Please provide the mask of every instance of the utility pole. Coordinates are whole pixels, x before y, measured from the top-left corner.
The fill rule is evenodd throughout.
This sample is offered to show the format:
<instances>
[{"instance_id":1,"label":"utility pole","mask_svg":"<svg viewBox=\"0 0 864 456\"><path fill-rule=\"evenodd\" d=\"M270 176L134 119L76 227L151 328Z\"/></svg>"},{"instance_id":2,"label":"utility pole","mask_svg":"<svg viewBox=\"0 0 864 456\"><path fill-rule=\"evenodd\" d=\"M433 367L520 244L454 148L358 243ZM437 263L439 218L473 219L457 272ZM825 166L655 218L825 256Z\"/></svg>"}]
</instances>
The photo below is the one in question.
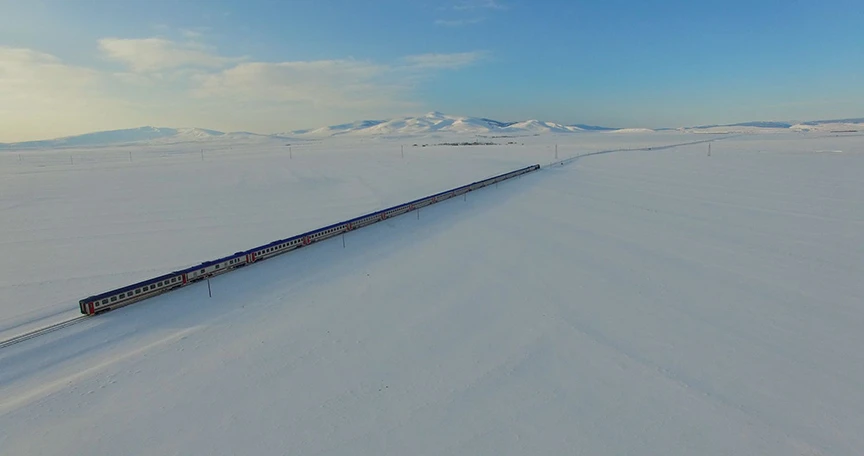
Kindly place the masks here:
<instances>
[{"instance_id":1,"label":"utility pole","mask_svg":"<svg viewBox=\"0 0 864 456\"><path fill-rule=\"evenodd\" d=\"M710 158L711 154L711 144L709 141L708 148L708 155Z\"/></svg>"},{"instance_id":2,"label":"utility pole","mask_svg":"<svg viewBox=\"0 0 864 456\"><path fill-rule=\"evenodd\" d=\"M212 299L212 294L210 282L210 278L208 276L207 280L208 288L208 294Z\"/></svg>"},{"instance_id":3,"label":"utility pole","mask_svg":"<svg viewBox=\"0 0 864 456\"><path fill-rule=\"evenodd\" d=\"M343 233L341 237L342 237L343 249L345 248L345 234Z\"/></svg>"}]
</instances>

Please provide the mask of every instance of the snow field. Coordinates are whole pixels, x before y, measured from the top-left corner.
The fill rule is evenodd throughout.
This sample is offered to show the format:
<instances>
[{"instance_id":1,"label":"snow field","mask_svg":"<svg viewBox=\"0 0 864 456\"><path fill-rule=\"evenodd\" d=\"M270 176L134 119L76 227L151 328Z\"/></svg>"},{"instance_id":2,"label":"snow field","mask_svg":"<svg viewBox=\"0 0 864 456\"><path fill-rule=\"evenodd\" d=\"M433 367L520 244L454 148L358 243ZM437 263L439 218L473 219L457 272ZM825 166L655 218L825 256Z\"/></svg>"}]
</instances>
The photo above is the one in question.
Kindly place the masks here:
<instances>
[{"instance_id":1,"label":"snow field","mask_svg":"<svg viewBox=\"0 0 864 456\"><path fill-rule=\"evenodd\" d=\"M784 138L742 139L715 142L709 159L706 144L652 152L623 152L586 158L440 204L387 221L347 235L345 249L338 238L213 279L213 299L202 283L0 351L0 445L13 453L68 454L638 454L643 455L808 454L855 455L863 447L864 407L862 355L864 224L861 141L815 139L799 153L787 153ZM815 152L829 147L849 152L833 154Z\"/></svg>"},{"instance_id":2,"label":"snow field","mask_svg":"<svg viewBox=\"0 0 864 456\"><path fill-rule=\"evenodd\" d=\"M292 144L289 152L286 141L215 141L166 144L159 142L110 147L0 152L0 232L5 255L0 255L0 339L76 315L78 299L205 261L527 165L554 161L554 143L560 141L559 156L573 155L617 144L613 135L585 135L578 143L565 136L489 139L502 144L519 140L518 145L467 147L430 146L442 142L467 140L463 137L409 138L398 142L355 138ZM632 145L669 143L671 138L647 136L623 142Z\"/></svg>"}]
</instances>

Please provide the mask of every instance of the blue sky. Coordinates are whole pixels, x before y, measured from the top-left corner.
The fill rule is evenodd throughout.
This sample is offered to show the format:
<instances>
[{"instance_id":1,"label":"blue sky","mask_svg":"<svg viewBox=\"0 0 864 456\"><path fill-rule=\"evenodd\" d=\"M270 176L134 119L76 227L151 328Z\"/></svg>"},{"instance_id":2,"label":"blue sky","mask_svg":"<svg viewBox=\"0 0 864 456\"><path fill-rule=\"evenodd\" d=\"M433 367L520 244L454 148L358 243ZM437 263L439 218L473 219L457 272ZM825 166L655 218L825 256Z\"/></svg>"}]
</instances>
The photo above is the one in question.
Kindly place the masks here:
<instances>
[{"instance_id":1,"label":"blue sky","mask_svg":"<svg viewBox=\"0 0 864 456\"><path fill-rule=\"evenodd\" d=\"M416 114L430 111L513 120L535 119L627 127L660 127L762 120L820 119L864 116L864 4L860 0L691 2L687 1L565 1L483 0L429 1L166 1L0 0L0 141L12 141L143 125L186 126L270 133L364 119Z\"/></svg>"}]
</instances>

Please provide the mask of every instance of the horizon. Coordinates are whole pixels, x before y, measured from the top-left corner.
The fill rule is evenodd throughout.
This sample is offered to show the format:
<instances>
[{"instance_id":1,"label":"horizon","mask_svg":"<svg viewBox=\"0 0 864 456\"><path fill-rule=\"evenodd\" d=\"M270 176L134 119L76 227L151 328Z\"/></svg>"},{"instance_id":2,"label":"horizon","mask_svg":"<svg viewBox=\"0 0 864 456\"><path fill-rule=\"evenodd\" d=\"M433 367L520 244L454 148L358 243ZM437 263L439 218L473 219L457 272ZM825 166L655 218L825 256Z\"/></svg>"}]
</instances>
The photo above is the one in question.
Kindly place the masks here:
<instances>
[{"instance_id":1,"label":"horizon","mask_svg":"<svg viewBox=\"0 0 864 456\"><path fill-rule=\"evenodd\" d=\"M471 117L513 121L535 119L569 125L579 124L621 128L672 128L752 122L856 118L864 101L860 88L864 65L855 43L864 41L857 19L864 6L848 0L796 5L775 1L746 2L735 0L720 10L677 0L650 3L620 0L599 5L495 0L466 0L408 4L386 0L361 5L346 1L273 3L224 0L203 3L135 0L119 4L103 0L82 4L49 0L6 4L0 22L0 143L24 142L155 125L271 134L349 123L364 119L389 119L436 111Z\"/></svg>"},{"instance_id":2,"label":"horizon","mask_svg":"<svg viewBox=\"0 0 864 456\"><path fill-rule=\"evenodd\" d=\"M148 129L197 130L220 134L247 133L256 135L277 137L281 135L300 134L320 129L348 125L363 122L386 122L394 120L418 118L422 118L425 114L413 114L409 116L400 116L388 119L358 119L340 124L322 125L316 127L278 132L272 132L241 130L217 130L203 126L142 125L132 127L106 130L99 130L58 137L48 137L16 142L4 142L0 141L0 145L10 145L52 141L97 134ZM864 123L864 116L857 117L830 119L771 119L751 120L721 124L683 125L659 127L650 129L655 131L681 129L692 129L718 127L741 126L758 123L773 123L794 125L798 123L839 123L850 121L857 123ZM476 117L445 113L432 110L425 115L437 114L452 118L463 118L481 120L488 120L506 123L516 123L536 120L542 122L548 122L568 126L598 127L611 130L637 129L641 127L580 124L566 124L547 119L510 119L504 120L495 118L491 116L482 116ZM587 130L583 133L591 132L593 130Z\"/></svg>"}]
</instances>

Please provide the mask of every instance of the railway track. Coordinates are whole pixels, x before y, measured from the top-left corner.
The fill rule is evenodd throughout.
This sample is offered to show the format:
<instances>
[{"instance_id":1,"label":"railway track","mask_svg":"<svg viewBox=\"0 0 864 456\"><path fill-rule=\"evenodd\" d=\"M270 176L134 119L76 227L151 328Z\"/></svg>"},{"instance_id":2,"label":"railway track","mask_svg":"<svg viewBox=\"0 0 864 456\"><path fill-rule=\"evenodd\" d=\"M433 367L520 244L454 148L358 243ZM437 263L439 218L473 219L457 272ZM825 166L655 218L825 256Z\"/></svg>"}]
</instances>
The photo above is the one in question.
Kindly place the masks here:
<instances>
[{"instance_id":1,"label":"railway track","mask_svg":"<svg viewBox=\"0 0 864 456\"><path fill-rule=\"evenodd\" d=\"M47 326L31 331L19 335L6 340L0 341L0 349L2 349L30 339L73 325L86 319L90 316L83 315L81 316Z\"/></svg>"}]
</instances>

